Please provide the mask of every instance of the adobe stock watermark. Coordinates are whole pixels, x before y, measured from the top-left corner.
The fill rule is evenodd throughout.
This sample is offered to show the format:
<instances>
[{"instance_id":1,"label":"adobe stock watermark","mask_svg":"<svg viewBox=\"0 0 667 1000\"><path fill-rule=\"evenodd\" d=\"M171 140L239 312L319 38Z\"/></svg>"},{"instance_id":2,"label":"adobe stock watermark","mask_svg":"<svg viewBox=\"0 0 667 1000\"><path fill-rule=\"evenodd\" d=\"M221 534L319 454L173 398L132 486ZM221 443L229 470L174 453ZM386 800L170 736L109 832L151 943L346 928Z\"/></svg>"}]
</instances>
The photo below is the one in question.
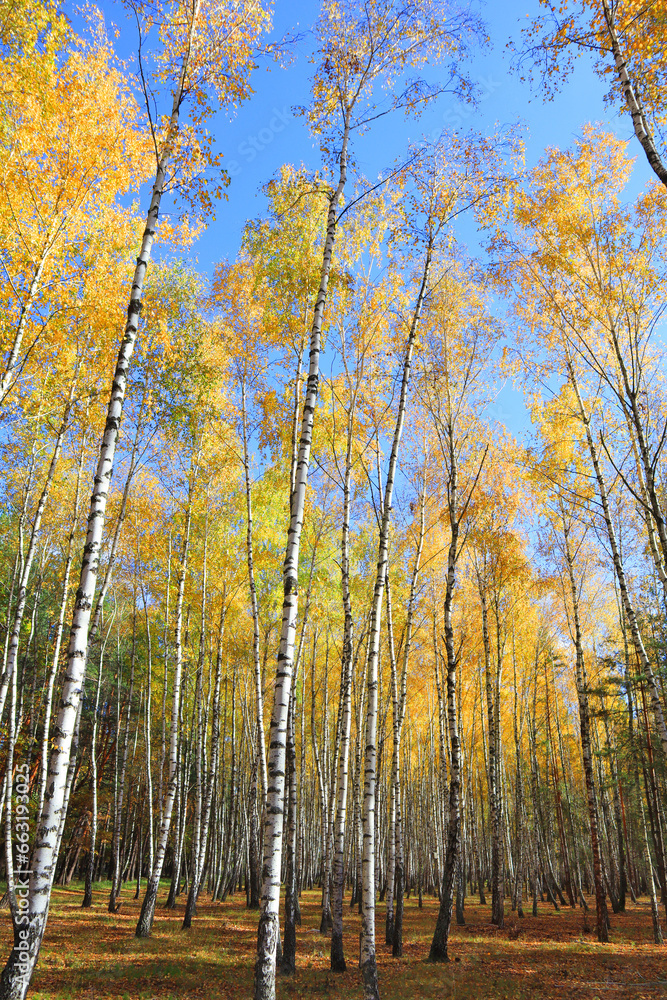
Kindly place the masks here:
<instances>
[{"instance_id":1,"label":"adobe stock watermark","mask_svg":"<svg viewBox=\"0 0 667 1000\"><path fill-rule=\"evenodd\" d=\"M15 795L16 807L15 813L16 817L15 828L16 856L15 888L16 904L15 924L18 940L14 947L15 954L16 970L19 976L25 978L29 977L31 968L29 930L29 880L32 873L28 867L30 847L29 800L29 782L30 770L28 764L19 764L16 769Z\"/></svg>"},{"instance_id":2,"label":"adobe stock watermark","mask_svg":"<svg viewBox=\"0 0 667 1000\"><path fill-rule=\"evenodd\" d=\"M461 127L467 120L476 114L475 108L459 103L452 108L448 108L444 113L443 118L444 123L454 129ZM496 91L502 87L502 82L494 79L491 75L486 76L481 76L475 81L477 89L477 104L486 102Z\"/></svg>"},{"instance_id":3,"label":"adobe stock watermark","mask_svg":"<svg viewBox=\"0 0 667 1000\"><path fill-rule=\"evenodd\" d=\"M274 141L275 137L285 129L294 116L289 108L285 107L281 109L274 107L272 115L267 124L256 132L247 136L237 147L236 153L237 159L231 159L226 166L227 172L230 177L235 177L242 173L244 165L250 164Z\"/></svg>"},{"instance_id":4,"label":"adobe stock watermark","mask_svg":"<svg viewBox=\"0 0 667 1000\"><path fill-rule=\"evenodd\" d=\"M459 103L446 109L442 116L443 124L454 130L460 128L471 118L477 114L477 106L486 101L499 89L503 86L503 83L490 75L478 77L475 81L477 89L477 105L469 106ZM441 136L441 129L433 129L425 138L427 142L436 142Z\"/></svg>"}]
</instances>

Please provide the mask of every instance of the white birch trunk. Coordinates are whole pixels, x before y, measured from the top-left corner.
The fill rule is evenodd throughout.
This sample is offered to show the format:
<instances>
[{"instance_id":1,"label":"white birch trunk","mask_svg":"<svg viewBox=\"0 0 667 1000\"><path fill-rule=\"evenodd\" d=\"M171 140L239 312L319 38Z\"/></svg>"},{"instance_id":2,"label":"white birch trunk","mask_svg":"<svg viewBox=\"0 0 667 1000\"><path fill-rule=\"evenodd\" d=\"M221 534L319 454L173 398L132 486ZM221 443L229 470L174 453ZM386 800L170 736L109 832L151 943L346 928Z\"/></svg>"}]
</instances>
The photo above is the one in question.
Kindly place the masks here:
<instances>
[{"instance_id":1,"label":"white birch trunk","mask_svg":"<svg viewBox=\"0 0 667 1000\"><path fill-rule=\"evenodd\" d=\"M135 583L133 606L133 621L130 678L122 750L122 758L116 800L114 804L114 823L112 839L113 867L112 885L108 905L108 911L115 914L120 907L118 901L121 885L121 823L127 772L129 744L129 737L136 658L136 635L137 595ZM119 669L118 676L119 687L121 682L121 674ZM119 715L118 722L119 737L121 720Z\"/></svg>"},{"instance_id":2,"label":"white birch trunk","mask_svg":"<svg viewBox=\"0 0 667 1000\"><path fill-rule=\"evenodd\" d=\"M318 394L320 345L334 242L336 234L338 206L344 190L347 176L347 150L349 138L349 126L346 120L339 163L339 179L330 201L320 280L311 333L308 376L297 464L295 488L290 499L290 521L283 572L283 588L284 594L281 633L269 737L268 784L265 816L261 903L255 971L254 1000L274 1000L276 951L279 932L279 907L285 792L286 732L293 670L298 591L299 554L309 468L315 407Z\"/></svg>"},{"instance_id":3,"label":"white birch trunk","mask_svg":"<svg viewBox=\"0 0 667 1000\"><path fill-rule=\"evenodd\" d=\"M412 639L414 609L425 534L425 483L420 498L420 527L411 581L407 613L400 686L396 693L396 716L394 724L394 743L392 769L392 787L394 792L395 804L394 832L395 844L394 874L395 878L394 894L395 912L393 916L392 939L392 957L401 957L403 953L402 929L403 925L403 900L405 884L405 859L404 850L402 792L400 759L402 732L406 709L407 697L407 672Z\"/></svg>"},{"instance_id":4,"label":"white birch trunk","mask_svg":"<svg viewBox=\"0 0 667 1000\"><path fill-rule=\"evenodd\" d=\"M392 606L390 580L387 574L386 586L387 634L391 679L392 723L393 746L392 753L392 767L390 779L390 798L388 824L388 847L385 907L385 943L392 946L394 937L394 892L396 857L396 822L397 804L396 799L398 730L399 704L399 685L394 643Z\"/></svg>"},{"instance_id":5,"label":"white birch trunk","mask_svg":"<svg viewBox=\"0 0 667 1000\"><path fill-rule=\"evenodd\" d=\"M92 889L94 872L97 828L98 791L97 746L98 714L105 648L115 617L115 611L106 634L101 645L96 690L91 738L91 758L92 812L90 827L90 846L82 908L92 907Z\"/></svg>"},{"instance_id":6,"label":"white birch trunk","mask_svg":"<svg viewBox=\"0 0 667 1000\"><path fill-rule=\"evenodd\" d=\"M485 691L486 695L488 720L488 769L487 773L490 811L492 848L491 853L491 874L492 908L491 922L499 927L503 926L504 920L501 882L502 874L501 819L500 785L499 776L500 761L498 751L497 719L495 690L496 686L492 671L486 590L487 582L478 571L478 586L482 616L482 626L484 657ZM498 663L497 670L501 669Z\"/></svg>"},{"instance_id":7,"label":"white birch trunk","mask_svg":"<svg viewBox=\"0 0 667 1000\"><path fill-rule=\"evenodd\" d=\"M142 592L146 625L147 647L147 692L145 716L145 751L146 785L149 815L148 834L149 858L148 863L149 871L152 872L154 861L154 815L153 792L152 757L152 638L146 601L145 592Z\"/></svg>"},{"instance_id":8,"label":"white birch trunk","mask_svg":"<svg viewBox=\"0 0 667 1000\"><path fill-rule=\"evenodd\" d=\"M246 389L245 376L241 375L243 457L246 499L246 544L248 575L253 625L253 654L256 706L256 722L261 784L262 802L266 801L268 783L264 726L264 714L261 665L260 658L260 623L254 572L253 532L252 499L248 442Z\"/></svg>"},{"instance_id":9,"label":"white birch trunk","mask_svg":"<svg viewBox=\"0 0 667 1000\"><path fill-rule=\"evenodd\" d=\"M203 808L201 841L197 869L193 874L182 929L190 927L200 889L203 870L211 823L214 790L217 778L220 737L220 698L222 675L222 640L224 629L224 622L225 610L223 606L219 628L212 721L210 766L207 777L206 790Z\"/></svg>"},{"instance_id":10,"label":"white birch trunk","mask_svg":"<svg viewBox=\"0 0 667 1000\"><path fill-rule=\"evenodd\" d=\"M376 830L375 826L378 694L378 670L382 604L388 564L388 547L394 483L399 450L405 416L411 372L412 355L428 281L431 261L431 247L427 251L422 278L413 315L404 357L401 390L385 486L379 537L377 565L369 637L369 659L367 685L367 709L363 807L362 895L360 960L365 1000L379 1000L375 944L375 860Z\"/></svg>"},{"instance_id":11,"label":"white birch trunk","mask_svg":"<svg viewBox=\"0 0 667 1000\"><path fill-rule=\"evenodd\" d=\"M91 498L86 539L69 640L67 670L56 722L45 801L38 823L33 853L26 922L27 938L23 940L16 926L14 944L0 981L0 1000L24 1000L36 963L46 924L57 858L58 833L66 806L66 785L75 727L80 705L85 675L90 619L97 579L109 488L123 408L129 365L137 335L145 276L151 254L168 165L176 135L184 91L192 41L201 0L194 1L188 44L174 98L164 146L159 160L140 251L134 273L124 335L119 350Z\"/></svg>"},{"instance_id":12,"label":"white birch trunk","mask_svg":"<svg viewBox=\"0 0 667 1000\"><path fill-rule=\"evenodd\" d=\"M63 587L50 670L47 684L41 753L41 771L37 814L41 816L46 788L48 765L48 756L54 686L59 664L64 622L69 592L69 584L74 552L74 541L78 521L81 484L85 452L85 434L82 443L77 476L76 490L74 508L68 541L67 555L63 580Z\"/></svg>"},{"instance_id":13,"label":"white birch trunk","mask_svg":"<svg viewBox=\"0 0 667 1000\"><path fill-rule=\"evenodd\" d=\"M623 57L621 50L615 23L613 9L608 0L602 0L602 7L609 40L616 70L626 104L632 121L634 132L644 151L649 165L663 185L667 186L667 168L663 162L657 149L653 135L647 123L641 103L629 74L626 61Z\"/></svg>"},{"instance_id":14,"label":"white birch trunk","mask_svg":"<svg viewBox=\"0 0 667 1000\"><path fill-rule=\"evenodd\" d=\"M645 648L628 588L608 501L607 489L592 433L589 416L585 408L572 362L568 353L567 362L569 375L574 390L581 419L585 429L588 447L595 474L615 571L619 586L623 607L632 637L636 652L647 680L654 717L664 753L667 758L667 727L655 676Z\"/></svg>"},{"instance_id":15,"label":"white birch trunk","mask_svg":"<svg viewBox=\"0 0 667 1000\"><path fill-rule=\"evenodd\" d=\"M350 738L352 708L351 704L353 632L353 620L349 574L349 533L351 502L353 425L356 399L356 395L348 412L345 469L343 488L343 520L341 530L341 583L344 614L344 628L341 673L341 734L338 767L334 837L332 920L332 930L330 959L332 971L346 972L343 943L343 909L345 832L347 808Z\"/></svg>"},{"instance_id":16,"label":"white birch trunk","mask_svg":"<svg viewBox=\"0 0 667 1000\"><path fill-rule=\"evenodd\" d=\"M564 542L564 550L572 603L572 624L571 630L576 656L576 683L579 705L581 742L588 810L589 815L596 901L597 933L600 943L608 942L608 929L609 925L603 876L596 794L593 771L590 732L590 715L582 636L580 622L578 600L578 591L574 574L574 562L569 538L570 527L561 506L561 511Z\"/></svg>"},{"instance_id":17,"label":"white birch trunk","mask_svg":"<svg viewBox=\"0 0 667 1000\"><path fill-rule=\"evenodd\" d=\"M197 452L193 457L187 507L183 535L183 543L177 589L175 617L175 653L169 750L169 764L167 784L153 868L149 876L139 919L135 931L135 937L142 938L150 936L154 919L159 883L162 872L171 825L172 814L178 786L178 774L183 654L182 633L184 592L188 561L194 485L199 456ZM181 845L175 844L175 853Z\"/></svg>"}]
</instances>

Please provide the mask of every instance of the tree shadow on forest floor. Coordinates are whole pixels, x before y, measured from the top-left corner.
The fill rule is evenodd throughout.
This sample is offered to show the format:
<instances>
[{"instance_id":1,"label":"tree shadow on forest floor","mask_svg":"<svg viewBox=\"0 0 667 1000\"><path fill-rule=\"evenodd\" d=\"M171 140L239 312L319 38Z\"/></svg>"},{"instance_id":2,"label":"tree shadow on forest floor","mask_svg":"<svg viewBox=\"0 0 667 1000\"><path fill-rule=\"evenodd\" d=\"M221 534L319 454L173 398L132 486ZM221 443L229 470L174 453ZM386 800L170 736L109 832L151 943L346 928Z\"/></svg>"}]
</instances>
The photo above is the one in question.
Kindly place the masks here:
<instances>
[{"instance_id":1,"label":"tree shadow on forest floor","mask_svg":"<svg viewBox=\"0 0 667 1000\"><path fill-rule=\"evenodd\" d=\"M406 900L404 915L404 956L394 960L384 941L384 905L377 903L377 959L382 1000L547 1000L572 996L580 1000L667 998L667 951L653 945L650 910L646 902L628 906L626 913L612 916L611 944L598 944L581 910L562 909L558 912L541 903L538 917L519 918L508 909L502 931L489 923L490 908L468 899L465 910L466 926L454 926L450 945L451 963L431 966L426 960L437 913L437 899L425 898L422 910L414 897ZM143 941L133 937L140 903L132 898L134 886L124 886L121 910L116 914L107 913L108 888L96 889L93 909L81 910L82 888L76 884L54 890L49 922L32 989L34 1000L72 1000L79 997L100 1000L246 1000L251 997L258 911L248 911L240 894L216 905L203 898L190 930L181 931L185 900L181 896L174 910L157 909L153 937ZM362 993L358 963L359 915L345 903L344 919L347 972L341 975L329 971L329 938L319 934L319 891L304 892L301 902L302 923L297 936L297 971L293 977L278 976L277 1000L324 997L360 1000ZM9 914L6 910L0 926L6 955L11 944Z\"/></svg>"}]
</instances>

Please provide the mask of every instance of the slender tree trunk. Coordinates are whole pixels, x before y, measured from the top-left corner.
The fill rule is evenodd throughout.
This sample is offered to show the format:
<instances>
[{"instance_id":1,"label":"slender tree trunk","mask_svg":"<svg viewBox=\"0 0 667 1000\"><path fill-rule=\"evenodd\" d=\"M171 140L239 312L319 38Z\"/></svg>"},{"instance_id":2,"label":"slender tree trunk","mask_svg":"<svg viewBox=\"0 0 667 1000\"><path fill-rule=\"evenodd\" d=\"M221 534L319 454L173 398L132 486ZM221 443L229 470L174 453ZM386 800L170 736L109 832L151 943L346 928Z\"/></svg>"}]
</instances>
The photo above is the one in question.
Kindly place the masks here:
<instances>
[{"instance_id":1,"label":"slender tree trunk","mask_svg":"<svg viewBox=\"0 0 667 1000\"><path fill-rule=\"evenodd\" d=\"M206 746L205 741L203 711L203 692L206 637L206 605L208 550L208 509L206 511L203 563L200 632L193 712L193 731L195 786L195 797L193 823L191 838L191 862L192 874L183 928L189 926L196 907L196 894L191 893L204 859L201 855L203 801L205 794L203 790Z\"/></svg>"},{"instance_id":2,"label":"slender tree trunk","mask_svg":"<svg viewBox=\"0 0 667 1000\"><path fill-rule=\"evenodd\" d=\"M85 454L85 433L82 442L78 468L74 508L70 529L62 589L62 594L57 624L50 670L46 686L45 709L42 738L40 783L38 798L38 815L41 815L46 789L48 766L48 759L54 687L59 665L63 630L69 592L69 583L74 554L75 535L78 521L82 474Z\"/></svg>"},{"instance_id":3,"label":"slender tree trunk","mask_svg":"<svg viewBox=\"0 0 667 1000\"><path fill-rule=\"evenodd\" d=\"M647 123L641 102L628 72L627 63L622 54L615 23L614 9L615 5L607 0L602 0L602 7L610 45L618 78L633 126L635 134L644 151L647 160L651 168L663 185L667 188L667 169L660 156L652 133Z\"/></svg>"},{"instance_id":4,"label":"slender tree trunk","mask_svg":"<svg viewBox=\"0 0 667 1000\"><path fill-rule=\"evenodd\" d=\"M296 861L297 838L296 833L297 805L296 773L295 724L295 689L291 693L291 703L288 721L287 746L288 786L289 792L288 821L286 853L285 906L285 923L282 952L281 971L285 974L295 973L296 937L296 902L297 898ZM296 688L297 676L295 669L294 685Z\"/></svg>"},{"instance_id":5,"label":"slender tree trunk","mask_svg":"<svg viewBox=\"0 0 667 1000\"><path fill-rule=\"evenodd\" d=\"M210 832L214 791L218 774L219 747L220 741L220 695L222 675L222 644L224 625L225 608L223 604L218 632L218 641L212 722L210 764L207 779L202 821L202 837L197 869L193 874L182 929L190 927L202 881L203 868Z\"/></svg>"},{"instance_id":6,"label":"slender tree trunk","mask_svg":"<svg viewBox=\"0 0 667 1000\"><path fill-rule=\"evenodd\" d=\"M248 896L247 905L249 909L258 910L260 905L259 892L259 836L257 810L257 783L259 767L259 751L256 747L253 752L254 757L248 802L247 816L248 828Z\"/></svg>"},{"instance_id":7,"label":"slender tree trunk","mask_svg":"<svg viewBox=\"0 0 667 1000\"><path fill-rule=\"evenodd\" d=\"M452 915L454 887L460 848L461 833L460 814L460 775L461 759L456 706L457 664L452 617L452 605L457 557L459 528L457 518L450 515L451 537L448 555L448 568L444 610L444 633L447 667L446 677L448 725L450 745L450 773L447 845L439 911L429 954L429 962L449 962L448 946ZM455 475L450 488L451 497L450 508L455 511L457 484Z\"/></svg>"},{"instance_id":8,"label":"slender tree trunk","mask_svg":"<svg viewBox=\"0 0 667 1000\"><path fill-rule=\"evenodd\" d=\"M256 722L261 784L261 801L265 802L267 791L267 770L265 742L262 674L260 658L260 623L254 572L253 532L252 499L248 442L246 387L245 375L241 375L243 459L246 501L246 545L248 576L253 626L253 656L256 704Z\"/></svg>"},{"instance_id":9,"label":"slender tree trunk","mask_svg":"<svg viewBox=\"0 0 667 1000\"><path fill-rule=\"evenodd\" d=\"M362 816L363 828L361 937L360 958L365 1000L379 1000L375 944L375 876L377 748L378 686L378 669L382 603L387 573L390 520L398 455L405 417L413 351L428 283L431 261L431 246L426 253L421 282L412 319L403 362L401 390L384 492L378 547L378 553L369 636L369 659L367 685L367 707L363 803Z\"/></svg>"},{"instance_id":10,"label":"slender tree trunk","mask_svg":"<svg viewBox=\"0 0 667 1000\"><path fill-rule=\"evenodd\" d=\"M328 842L327 820L329 812L329 790L324 771L326 767L326 758L323 762L322 757L326 757L328 725L328 671L329 655L328 634L326 648L325 669L324 702L322 712L322 726L323 740L322 755L318 744L315 708L316 702L315 675L316 655L318 632L314 631L311 678L311 737L314 761L320 795L320 819L321 857L322 910L320 926L320 933L327 933L332 926L329 895L327 846Z\"/></svg>"},{"instance_id":11,"label":"slender tree trunk","mask_svg":"<svg viewBox=\"0 0 667 1000\"><path fill-rule=\"evenodd\" d=\"M640 791L639 799L639 803L642 827L642 835L645 861L646 865L646 876L648 887L651 907L652 923L654 939L654 944L663 944L663 936L660 921L651 854L646 823L645 811L643 798ZM646 790L648 796L648 787Z\"/></svg>"},{"instance_id":12,"label":"slender tree trunk","mask_svg":"<svg viewBox=\"0 0 667 1000\"><path fill-rule=\"evenodd\" d=\"M172 812L176 796L178 771L179 725L181 706L181 687L183 656L182 637L183 603L189 548L194 486L199 457L198 451L193 455L190 479L188 500L183 533L183 542L177 591L175 631L175 661L173 682L168 777L165 799L161 812L161 820L153 869L148 879L140 915L135 932L136 937L149 937L152 929L158 890L164 862L171 823ZM175 845L176 851L179 845Z\"/></svg>"},{"instance_id":13,"label":"slender tree trunk","mask_svg":"<svg viewBox=\"0 0 667 1000\"><path fill-rule=\"evenodd\" d=\"M429 954L429 962L449 962L448 946L451 924L455 883L461 845L461 745L459 735L457 713L457 679L458 659L454 639L454 629L452 615L457 563L460 552L459 543L461 517L467 510L482 464L465 503L459 508L458 458L455 440L455 423L451 405L449 405L444 441L448 470L447 494L450 536L443 617L446 664L447 713L450 775L449 790L449 810L447 830L447 847L440 896L440 906Z\"/></svg>"},{"instance_id":14,"label":"slender tree trunk","mask_svg":"<svg viewBox=\"0 0 667 1000\"><path fill-rule=\"evenodd\" d=\"M151 253L168 164L177 132L180 108L184 94L193 34L199 13L199 0L194 0L188 45L175 93L164 146L159 160L145 229L134 275L124 335L119 351L91 499L86 540L70 633L67 670L58 713L49 767L49 781L43 809L38 821L35 845L31 861L27 932L25 941L16 927L14 944L0 981L0 1000L24 1000L34 970L45 929L57 858L58 834L66 807L66 784L85 675L90 617L96 584L109 488L123 407L129 365L137 334L145 276Z\"/></svg>"},{"instance_id":15,"label":"slender tree trunk","mask_svg":"<svg viewBox=\"0 0 667 1000\"><path fill-rule=\"evenodd\" d=\"M624 610L634 645L649 687L651 703L664 754L667 758L667 726L654 673L642 639L637 619L629 593L609 506L606 485L599 461L588 414L585 408L572 362L568 352L567 361L569 374L575 393L580 414L586 433L587 441L596 479L615 571Z\"/></svg>"},{"instance_id":16,"label":"slender tree trunk","mask_svg":"<svg viewBox=\"0 0 667 1000\"><path fill-rule=\"evenodd\" d=\"M393 694L395 703L394 740L392 768L395 809L394 833L395 841L395 913L392 931L392 957L400 957L403 953L403 922L405 871L405 860L403 826L403 800L400 762L402 729L405 717L407 698L407 672L412 639L413 621L418 579L425 534L425 498L426 486L423 484L420 500L419 532L411 580L407 611L400 686Z\"/></svg>"},{"instance_id":17,"label":"slender tree trunk","mask_svg":"<svg viewBox=\"0 0 667 1000\"><path fill-rule=\"evenodd\" d=\"M92 796L90 834L90 846L86 874L84 894L82 908L92 907L92 890L95 862L95 857L97 830L98 791L97 740L98 716L105 648L114 620L115 614L109 625L108 631L101 644L98 671L91 738L91 780Z\"/></svg>"},{"instance_id":18,"label":"slender tree trunk","mask_svg":"<svg viewBox=\"0 0 667 1000\"><path fill-rule=\"evenodd\" d=\"M286 733L293 667L297 608L299 555L311 450L315 406L318 394L320 346L334 242L336 234L338 206L347 180L347 151L349 139L349 122L346 118L339 162L339 180L330 200L320 279L311 334L308 381L305 396L296 475L296 486L290 499L290 522L283 572L283 602L282 623L269 739L268 788L266 801L261 903L255 971L254 1000L275 1000L275 959L279 933L279 904L284 808Z\"/></svg>"},{"instance_id":19,"label":"slender tree trunk","mask_svg":"<svg viewBox=\"0 0 667 1000\"><path fill-rule=\"evenodd\" d=\"M330 955L331 969L335 972L346 972L343 942L343 900L345 876L344 867L345 833L347 807L349 758L352 706L351 701L353 658L353 618L350 587L349 538L351 499L353 426L355 406L351 405L348 412L346 456L343 489L343 518L341 530L341 583L344 617L340 699L342 713L334 837L332 921L332 930Z\"/></svg>"},{"instance_id":20,"label":"slender tree trunk","mask_svg":"<svg viewBox=\"0 0 667 1000\"><path fill-rule=\"evenodd\" d=\"M148 803L148 847L149 851L148 870L152 872L154 860L154 817L153 794L152 759L152 638L145 592L142 592L146 627L147 649L147 691L145 717L145 752L146 784Z\"/></svg>"},{"instance_id":21,"label":"slender tree trunk","mask_svg":"<svg viewBox=\"0 0 667 1000\"><path fill-rule=\"evenodd\" d=\"M497 752L498 746L496 719L495 684L492 669L485 582L480 577L478 582L482 614L482 630L484 651L486 691L488 719L488 778L491 827L491 881L492 907L491 922L499 927L504 926L504 913L502 883L503 879L502 860L499 773L500 763Z\"/></svg>"},{"instance_id":22,"label":"slender tree trunk","mask_svg":"<svg viewBox=\"0 0 667 1000\"><path fill-rule=\"evenodd\" d=\"M134 680L136 660L136 635L137 593L135 584L134 593L132 640L130 675L122 751L122 758L118 786L118 792L115 804L112 847L113 867L113 877L108 906L109 913L116 913L120 907L118 900L121 887L121 823L127 772L130 722L132 709L132 701L134 690ZM119 686L121 682L120 669L119 671ZM118 730L120 736L120 717Z\"/></svg>"},{"instance_id":23,"label":"slender tree trunk","mask_svg":"<svg viewBox=\"0 0 667 1000\"><path fill-rule=\"evenodd\" d=\"M590 715L581 631L579 616L579 603L569 536L570 529L563 513L563 524L565 552L572 602L572 612L576 658L576 677L579 706L583 763L590 825L596 900L597 934L599 942L608 942L608 918L603 877L598 828L597 806L592 761L590 733Z\"/></svg>"}]
</instances>

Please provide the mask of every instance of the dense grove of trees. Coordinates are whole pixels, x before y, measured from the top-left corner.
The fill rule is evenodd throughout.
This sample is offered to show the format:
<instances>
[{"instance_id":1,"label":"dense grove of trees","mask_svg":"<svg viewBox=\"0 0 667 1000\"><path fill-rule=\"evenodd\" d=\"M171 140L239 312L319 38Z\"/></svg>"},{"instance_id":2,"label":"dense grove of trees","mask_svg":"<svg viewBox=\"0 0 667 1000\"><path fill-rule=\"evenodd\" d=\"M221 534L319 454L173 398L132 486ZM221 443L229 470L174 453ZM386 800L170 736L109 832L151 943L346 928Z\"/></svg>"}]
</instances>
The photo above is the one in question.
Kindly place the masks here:
<instances>
[{"instance_id":1,"label":"dense grove of trees","mask_svg":"<svg viewBox=\"0 0 667 1000\"><path fill-rule=\"evenodd\" d=\"M332 970L359 959L366 998L377 998L376 934L401 956L403 905L407 895L440 897L429 958L448 961L451 921L464 922L467 895L487 903L492 924L539 906L591 908L599 941L614 940L614 917L630 898L649 898L656 945L667 911L667 528L664 451L667 429L662 315L667 294L667 180L661 147L665 23L633 2L586 1L565 10L546 2L521 42L520 63L543 80L561 79L578 46L591 47L640 146L588 125L568 150L550 149L533 170L523 169L518 136L455 133L410 147L381 181L357 173L377 118L421 113L445 88L474 103L465 60L485 30L469 10L436 0L325 0L314 36L314 76L306 118L322 149L319 172L286 164L267 185L267 212L246 224L239 254L206 278L188 262L200 228L212 221L221 173L207 130L213 113L251 98L250 74L270 26L270 10L257 0L181 0L131 8L143 46L139 81L118 61L96 10L77 31L55 0L1 0L0 33L3 85L0 152L1 336L0 686L2 871L16 940L1 979L0 997L23 999L39 952L53 884L83 880L82 907L91 906L94 885L108 879L111 914L130 891L143 900L136 936L150 936L156 905L185 903L184 927L196 920L197 897L242 893L259 917L255 997L274 997L276 967L293 972L300 890L322 887L321 933L330 933ZM533 428L521 443L493 417L495 400L508 377L524 390ZM657 179L633 198L626 192L636 154L645 155ZM463 216L490 253L475 261L459 238ZM348 904L362 913L361 952L344 934ZM421 75L426 65L442 67L442 86Z\"/></svg>"}]
</instances>

